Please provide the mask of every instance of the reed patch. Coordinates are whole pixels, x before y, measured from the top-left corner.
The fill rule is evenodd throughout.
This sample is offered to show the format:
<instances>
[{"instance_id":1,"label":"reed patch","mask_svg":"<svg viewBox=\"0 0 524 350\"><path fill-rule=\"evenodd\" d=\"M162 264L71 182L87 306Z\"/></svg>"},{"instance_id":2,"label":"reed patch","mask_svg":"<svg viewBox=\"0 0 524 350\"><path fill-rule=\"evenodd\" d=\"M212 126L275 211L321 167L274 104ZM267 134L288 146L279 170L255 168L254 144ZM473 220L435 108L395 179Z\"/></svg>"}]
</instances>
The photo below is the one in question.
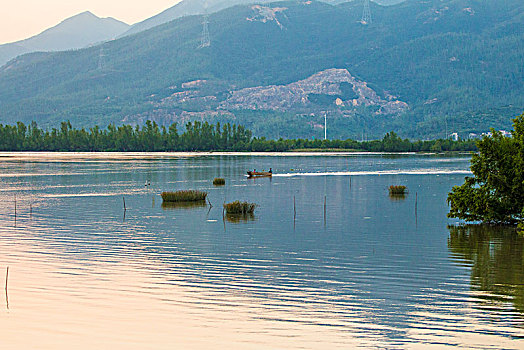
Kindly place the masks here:
<instances>
[{"instance_id":1,"label":"reed patch","mask_svg":"<svg viewBox=\"0 0 524 350\"><path fill-rule=\"evenodd\" d=\"M226 182L224 178L215 178L213 181L213 185L218 186L223 186L227 183Z\"/></svg>"},{"instance_id":2,"label":"reed patch","mask_svg":"<svg viewBox=\"0 0 524 350\"><path fill-rule=\"evenodd\" d=\"M227 214L239 214L244 215L249 214L253 214L258 204L246 202L235 201L231 203L224 204L224 208Z\"/></svg>"},{"instance_id":3,"label":"reed patch","mask_svg":"<svg viewBox=\"0 0 524 350\"><path fill-rule=\"evenodd\" d=\"M205 201L207 197L208 193L206 192L194 190L180 190L182 191L168 192L162 192L161 196L164 202L188 202Z\"/></svg>"},{"instance_id":4,"label":"reed patch","mask_svg":"<svg viewBox=\"0 0 524 350\"><path fill-rule=\"evenodd\" d=\"M405 195L407 192L407 187L402 185L393 185L389 187L389 194L392 196L398 196Z\"/></svg>"}]
</instances>

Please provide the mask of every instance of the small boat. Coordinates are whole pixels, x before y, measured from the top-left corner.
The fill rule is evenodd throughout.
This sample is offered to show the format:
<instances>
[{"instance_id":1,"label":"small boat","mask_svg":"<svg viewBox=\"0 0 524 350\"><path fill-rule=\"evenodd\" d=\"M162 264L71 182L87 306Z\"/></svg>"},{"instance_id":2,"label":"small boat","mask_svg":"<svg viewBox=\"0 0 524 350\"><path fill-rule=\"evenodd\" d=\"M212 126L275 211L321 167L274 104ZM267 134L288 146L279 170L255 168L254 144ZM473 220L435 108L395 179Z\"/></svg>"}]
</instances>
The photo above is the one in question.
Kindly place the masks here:
<instances>
[{"instance_id":1,"label":"small boat","mask_svg":"<svg viewBox=\"0 0 524 350\"><path fill-rule=\"evenodd\" d=\"M247 174L249 178L256 177L272 177L272 173L271 171L267 172L261 172L251 171L247 171Z\"/></svg>"}]
</instances>

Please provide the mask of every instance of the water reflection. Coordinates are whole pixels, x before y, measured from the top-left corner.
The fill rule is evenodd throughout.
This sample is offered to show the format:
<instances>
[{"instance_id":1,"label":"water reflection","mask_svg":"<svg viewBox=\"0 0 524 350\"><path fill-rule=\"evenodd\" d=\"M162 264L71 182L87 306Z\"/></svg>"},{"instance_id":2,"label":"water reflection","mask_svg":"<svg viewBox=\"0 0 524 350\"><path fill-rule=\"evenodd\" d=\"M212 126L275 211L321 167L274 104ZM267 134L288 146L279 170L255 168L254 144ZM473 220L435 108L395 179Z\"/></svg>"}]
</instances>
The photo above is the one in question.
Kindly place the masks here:
<instances>
[{"instance_id":1,"label":"water reflection","mask_svg":"<svg viewBox=\"0 0 524 350\"><path fill-rule=\"evenodd\" d=\"M101 160L97 154L92 161L47 162L43 159L16 162L0 161L0 202L8 204L0 207L0 271L3 277L6 265L12 268L9 284L10 310L0 320L3 349L74 349L271 348L321 349L378 348L403 349L426 345L484 349L522 348L523 318L510 302L479 308L479 298L502 293L471 291L472 258L461 252L450 253L448 242L446 194L453 186L462 183L468 159L417 156L393 158L379 156L275 157L242 155L181 158L146 157L133 160ZM176 189L196 189L209 192L209 202L168 204L161 207L158 192ZM239 217L225 216L221 205L240 198L260 204L255 216ZM247 181L244 170L271 167L280 174L293 169L307 175L281 176ZM402 183L414 191L402 201L392 202L386 195L389 184ZM215 188L210 180L218 176L227 179L227 187ZM19 201L17 228L13 229L15 192ZM494 316L505 322L492 322Z\"/></svg>"},{"instance_id":2,"label":"water reflection","mask_svg":"<svg viewBox=\"0 0 524 350\"><path fill-rule=\"evenodd\" d=\"M484 303L493 304L501 306L509 299L520 313L524 313L524 236L518 234L515 228L507 227L480 225L468 225L466 226L449 226L450 234L448 241L448 246L455 258L471 263L471 281L472 289L477 291L486 292L481 300Z\"/></svg>"},{"instance_id":3,"label":"water reflection","mask_svg":"<svg viewBox=\"0 0 524 350\"><path fill-rule=\"evenodd\" d=\"M189 202L163 202L162 205L162 209L167 210L186 209L203 208L207 207L207 203L204 201L193 201Z\"/></svg>"},{"instance_id":4,"label":"water reflection","mask_svg":"<svg viewBox=\"0 0 524 350\"><path fill-rule=\"evenodd\" d=\"M389 196L390 200L393 201L401 201L406 199L406 194L400 194L390 193Z\"/></svg>"},{"instance_id":5,"label":"water reflection","mask_svg":"<svg viewBox=\"0 0 524 350\"><path fill-rule=\"evenodd\" d=\"M255 221L256 219L254 214L252 213L248 213L246 214L227 214L225 215L225 219L229 222L233 223L237 223Z\"/></svg>"}]
</instances>

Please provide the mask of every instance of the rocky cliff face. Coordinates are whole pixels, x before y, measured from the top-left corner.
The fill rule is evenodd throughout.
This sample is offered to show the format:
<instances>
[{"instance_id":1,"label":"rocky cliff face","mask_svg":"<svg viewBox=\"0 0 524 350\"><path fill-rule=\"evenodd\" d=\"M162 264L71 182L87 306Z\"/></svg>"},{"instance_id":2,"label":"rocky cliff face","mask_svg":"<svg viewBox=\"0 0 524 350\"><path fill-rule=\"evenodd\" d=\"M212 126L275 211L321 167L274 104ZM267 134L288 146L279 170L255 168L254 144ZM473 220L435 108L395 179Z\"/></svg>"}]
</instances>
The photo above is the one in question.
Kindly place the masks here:
<instances>
[{"instance_id":1,"label":"rocky cliff face","mask_svg":"<svg viewBox=\"0 0 524 350\"><path fill-rule=\"evenodd\" d=\"M216 116L234 116L235 111L245 110L260 111L273 111L302 114L318 114L328 111L337 113L341 115L352 115L359 107L374 107L376 117L398 115L409 109L408 104L387 93L380 93L369 87L367 83L356 78L346 69L328 69L303 80L285 85L275 85L254 87L235 90L227 84L204 80L198 80L181 83L180 87L174 86L170 88L174 90L169 96L159 99L152 95L150 104L153 109L138 115L125 116L124 122L139 122L149 119L154 120L162 124L168 124L174 122L183 122L193 119L199 119L212 118Z\"/></svg>"},{"instance_id":2,"label":"rocky cliff face","mask_svg":"<svg viewBox=\"0 0 524 350\"><path fill-rule=\"evenodd\" d=\"M361 106L379 106L379 114L397 114L403 112L410 107L404 102L396 100L393 96L387 95L385 99L380 97L378 93L369 87L366 82L356 79L345 69L328 69L303 80L286 85L278 85L248 88L232 92L231 96L225 101L220 104L220 109L231 110L247 109L252 110L260 109L265 110L289 111L296 110L302 112L314 108L314 104L311 100L311 95L333 96L333 102L324 108L340 108L348 110ZM348 83L352 88L354 95L349 98L344 98L344 93L341 89L341 83Z\"/></svg>"}]
</instances>

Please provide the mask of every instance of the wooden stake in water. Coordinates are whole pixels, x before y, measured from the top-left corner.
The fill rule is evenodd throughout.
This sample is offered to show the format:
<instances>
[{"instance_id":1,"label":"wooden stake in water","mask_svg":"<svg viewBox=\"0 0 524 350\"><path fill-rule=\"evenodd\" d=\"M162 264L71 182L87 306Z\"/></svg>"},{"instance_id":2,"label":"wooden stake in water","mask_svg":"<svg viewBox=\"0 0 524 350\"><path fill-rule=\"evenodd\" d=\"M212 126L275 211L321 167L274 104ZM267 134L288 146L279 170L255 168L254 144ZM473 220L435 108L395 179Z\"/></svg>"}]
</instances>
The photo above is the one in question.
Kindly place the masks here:
<instances>
[{"instance_id":1,"label":"wooden stake in water","mask_svg":"<svg viewBox=\"0 0 524 350\"><path fill-rule=\"evenodd\" d=\"M16 193L14 196L15 213L15 219L17 215L17 202Z\"/></svg>"},{"instance_id":2,"label":"wooden stake in water","mask_svg":"<svg viewBox=\"0 0 524 350\"><path fill-rule=\"evenodd\" d=\"M294 195L293 199L294 211L294 231L296 228L296 199Z\"/></svg>"},{"instance_id":3,"label":"wooden stake in water","mask_svg":"<svg viewBox=\"0 0 524 350\"><path fill-rule=\"evenodd\" d=\"M418 229L418 192L416 192L415 208L415 212L416 226Z\"/></svg>"},{"instance_id":4,"label":"wooden stake in water","mask_svg":"<svg viewBox=\"0 0 524 350\"><path fill-rule=\"evenodd\" d=\"M123 195L123 204L124 208L123 217L123 222L125 222L127 210L126 205L125 198Z\"/></svg>"},{"instance_id":5,"label":"wooden stake in water","mask_svg":"<svg viewBox=\"0 0 524 350\"><path fill-rule=\"evenodd\" d=\"M350 190L352 186L352 177L351 176L349 177L350 181Z\"/></svg>"},{"instance_id":6,"label":"wooden stake in water","mask_svg":"<svg viewBox=\"0 0 524 350\"><path fill-rule=\"evenodd\" d=\"M8 283L9 271L9 267L7 267L6 274L5 290L6 296L6 303L7 309L9 309L9 305L8 292Z\"/></svg>"},{"instance_id":7,"label":"wooden stake in water","mask_svg":"<svg viewBox=\"0 0 524 350\"><path fill-rule=\"evenodd\" d=\"M324 199L324 223L326 223L326 219L327 203L327 196L325 196Z\"/></svg>"}]
</instances>

